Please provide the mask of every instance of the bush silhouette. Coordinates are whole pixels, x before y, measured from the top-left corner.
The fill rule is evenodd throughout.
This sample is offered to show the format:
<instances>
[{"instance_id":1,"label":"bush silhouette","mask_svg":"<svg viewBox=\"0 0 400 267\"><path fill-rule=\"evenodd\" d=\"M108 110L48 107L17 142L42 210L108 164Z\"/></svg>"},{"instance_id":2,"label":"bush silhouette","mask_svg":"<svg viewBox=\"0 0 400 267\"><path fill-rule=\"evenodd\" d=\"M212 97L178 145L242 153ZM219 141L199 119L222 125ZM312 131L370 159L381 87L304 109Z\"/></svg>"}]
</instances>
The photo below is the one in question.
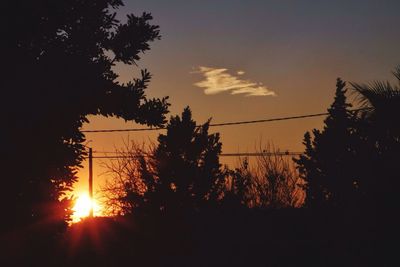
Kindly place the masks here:
<instances>
[{"instance_id":1,"label":"bush silhouette","mask_svg":"<svg viewBox=\"0 0 400 267\"><path fill-rule=\"evenodd\" d=\"M291 159L281 154L273 145L269 144L259 150L260 155L255 158L255 163L251 164L248 158L241 159L239 167L228 172L227 186L224 195L223 201L239 204L252 208L253 207L273 209L296 207L301 206L304 193L301 187L302 182Z\"/></svg>"}]
</instances>

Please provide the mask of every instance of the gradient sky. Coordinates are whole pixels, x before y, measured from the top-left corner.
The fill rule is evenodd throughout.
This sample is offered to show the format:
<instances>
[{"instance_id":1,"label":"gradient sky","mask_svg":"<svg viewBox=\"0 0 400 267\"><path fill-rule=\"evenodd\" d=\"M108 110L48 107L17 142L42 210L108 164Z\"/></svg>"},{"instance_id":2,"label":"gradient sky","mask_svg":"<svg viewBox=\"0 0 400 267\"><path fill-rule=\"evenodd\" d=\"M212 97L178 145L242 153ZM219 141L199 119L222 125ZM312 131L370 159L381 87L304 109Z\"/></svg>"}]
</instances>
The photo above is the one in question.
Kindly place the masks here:
<instances>
[{"instance_id":1,"label":"gradient sky","mask_svg":"<svg viewBox=\"0 0 400 267\"><path fill-rule=\"evenodd\" d=\"M214 123L230 121L250 120L325 112L332 101L337 76L347 81L364 82L375 80L393 80L390 71L400 63L399 0L290 0L204 0L200 1L186 0L140 0L125 2L125 6L117 11L122 21L127 13L140 14L144 11L151 12L154 17L154 23L160 26L162 39L152 44L151 50L144 55L139 63L139 68L148 68L154 76L147 94L152 97L170 96L171 115L180 113L185 106L189 105L197 122L201 123L211 117ZM238 126L210 128L221 133L224 152L253 152L258 143L270 141L283 150L302 151L301 141L305 131L321 127L323 118ZM140 142L156 139L157 132L136 133L86 134L91 146L98 151L112 151L128 138ZM84 129L125 128L137 127L134 123L108 118L92 117ZM116 69L120 75L120 81L127 81L136 76L137 68L118 65ZM106 176L97 176L105 170L100 167L100 160L95 160L94 171L95 177L95 192ZM79 173L80 180L76 187L76 193L87 189L87 167ZM213 84L226 90L222 92L208 88ZM220 158L223 163L233 164L234 159Z\"/></svg>"}]
</instances>

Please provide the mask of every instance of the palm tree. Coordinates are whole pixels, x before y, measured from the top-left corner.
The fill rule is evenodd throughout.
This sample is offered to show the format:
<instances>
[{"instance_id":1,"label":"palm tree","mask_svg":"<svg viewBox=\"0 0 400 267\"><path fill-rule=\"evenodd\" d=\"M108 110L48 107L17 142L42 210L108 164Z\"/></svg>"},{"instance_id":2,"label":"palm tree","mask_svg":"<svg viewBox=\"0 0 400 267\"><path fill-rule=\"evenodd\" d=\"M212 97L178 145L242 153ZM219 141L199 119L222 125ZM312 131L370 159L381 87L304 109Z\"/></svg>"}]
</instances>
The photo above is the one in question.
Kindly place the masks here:
<instances>
[{"instance_id":1,"label":"palm tree","mask_svg":"<svg viewBox=\"0 0 400 267\"><path fill-rule=\"evenodd\" d=\"M391 136L398 139L400 134L400 65L395 68L396 69L392 72L399 82L396 86L387 81L375 81L369 84L365 84L351 83L353 91L356 93L356 96L362 108L366 108L363 112L362 116L375 126L374 128L378 129L380 133L385 135L386 137Z\"/></svg>"},{"instance_id":2,"label":"palm tree","mask_svg":"<svg viewBox=\"0 0 400 267\"><path fill-rule=\"evenodd\" d=\"M364 142L364 146L372 148L371 153L367 156L366 165L371 164L373 169L370 175L373 176L374 183L371 184L374 192L378 194L373 197L375 199L379 198L384 206L392 205L397 202L396 197L400 185L398 177L400 170L399 158L400 144L400 65L392 72L397 79L398 84L394 85L387 81L376 81L369 84L365 84L351 83L353 91L356 95L362 108L367 108L362 110L357 130Z\"/></svg>"}]
</instances>

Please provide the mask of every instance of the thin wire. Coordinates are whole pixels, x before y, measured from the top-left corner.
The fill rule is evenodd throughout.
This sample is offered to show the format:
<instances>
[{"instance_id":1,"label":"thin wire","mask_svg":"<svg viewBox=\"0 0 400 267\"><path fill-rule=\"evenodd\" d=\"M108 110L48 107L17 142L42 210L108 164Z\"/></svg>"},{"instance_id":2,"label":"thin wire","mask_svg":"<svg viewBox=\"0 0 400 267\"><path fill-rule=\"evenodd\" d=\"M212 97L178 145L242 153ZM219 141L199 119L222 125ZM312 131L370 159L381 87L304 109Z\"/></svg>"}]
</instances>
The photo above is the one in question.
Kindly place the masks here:
<instances>
[{"instance_id":1,"label":"thin wire","mask_svg":"<svg viewBox=\"0 0 400 267\"><path fill-rule=\"evenodd\" d=\"M218 156L225 157L242 157L261 156L275 156L273 155L282 156L298 156L304 154L300 152L279 152L273 153L271 152L267 153L263 153L253 152L251 153L223 153ZM122 155L120 156L116 155L118 156L94 156L91 158L96 159L123 159L135 157L151 157L150 155L134 156L126 156Z\"/></svg>"},{"instance_id":2,"label":"thin wire","mask_svg":"<svg viewBox=\"0 0 400 267\"><path fill-rule=\"evenodd\" d=\"M321 113L295 116L285 117L266 119L246 121L228 122L222 123L210 124L209 127L229 126L236 125L250 124L259 123L279 121L282 121L309 118L330 115L328 114L330 113L326 112L325 113ZM84 130L80 132L89 133L101 133L124 132L129 132L148 131L152 131L163 130L167 128L165 127L152 127L148 128L139 128L117 129L110 129L88 130ZM370 108L359 108L361 109L357 109L351 110L351 112L355 112L368 109ZM203 125L198 125L195 127L200 127Z\"/></svg>"},{"instance_id":3,"label":"thin wire","mask_svg":"<svg viewBox=\"0 0 400 267\"><path fill-rule=\"evenodd\" d=\"M291 152L285 151L287 152L267 152L261 153L257 152L245 153L223 153L219 155L222 156L229 157L232 156L272 156L276 155L281 156L296 156L304 154L301 152Z\"/></svg>"},{"instance_id":4,"label":"thin wire","mask_svg":"<svg viewBox=\"0 0 400 267\"><path fill-rule=\"evenodd\" d=\"M214 124L210 124L210 127L225 126L237 125L250 124L268 122L279 121L290 120L307 118L323 116L330 114L328 113L321 113L317 114L313 114L297 116L286 117L278 118L266 119L249 121L245 121L231 122Z\"/></svg>"},{"instance_id":5,"label":"thin wire","mask_svg":"<svg viewBox=\"0 0 400 267\"><path fill-rule=\"evenodd\" d=\"M330 113L320 113L318 114L313 114L287 117L277 118L258 120L246 121L230 122L213 124L209 124L209 127L228 126L237 125L250 124L266 122L267 122L290 120L308 118L328 115ZM167 128L165 127L157 127L153 128L144 128L112 129L88 130L85 130L81 132L88 133L102 133L123 132L129 132L148 131L152 131L163 130ZM195 127L200 127L203 125L198 125Z\"/></svg>"},{"instance_id":6,"label":"thin wire","mask_svg":"<svg viewBox=\"0 0 400 267\"><path fill-rule=\"evenodd\" d=\"M146 131L152 131L163 130L167 128L165 127L156 127L152 128L143 128L125 129L111 129L93 130L84 130L80 132L89 133L104 133L121 132L129 132Z\"/></svg>"}]
</instances>

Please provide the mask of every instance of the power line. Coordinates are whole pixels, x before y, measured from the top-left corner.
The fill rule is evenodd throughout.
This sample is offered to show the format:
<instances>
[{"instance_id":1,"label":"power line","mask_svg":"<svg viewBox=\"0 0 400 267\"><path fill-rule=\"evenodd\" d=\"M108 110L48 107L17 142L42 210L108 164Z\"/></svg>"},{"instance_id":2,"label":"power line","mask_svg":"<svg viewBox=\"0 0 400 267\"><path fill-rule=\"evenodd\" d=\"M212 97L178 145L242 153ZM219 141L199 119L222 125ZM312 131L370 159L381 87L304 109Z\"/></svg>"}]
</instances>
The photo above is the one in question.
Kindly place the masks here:
<instances>
[{"instance_id":1,"label":"power line","mask_svg":"<svg viewBox=\"0 0 400 267\"><path fill-rule=\"evenodd\" d=\"M261 152L245 152L227 153L223 153L220 155L227 156L246 155L261 154L265 155L284 154L302 154L302 152L293 152L286 150L285 151L273 152L265 152L267 151ZM93 154L98 154L103 153L101 154L106 154L105 157L108 154L116 154L118 155L129 156L133 154L129 152L119 151L93 151ZM146 153L144 154L148 156L152 154Z\"/></svg>"},{"instance_id":2,"label":"power line","mask_svg":"<svg viewBox=\"0 0 400 267\"><path fill-rule=\"evenodd\" d=\"M227 122L221 123L211 124L208 126L213 127L226 126L239 125L270 122L278 121L282 121L300 119L316 117L325 116L330 114L326 111L325 113L321 113L302 115L285 117L281 117L268 119L255 120L245 121ZM154 131L163 130L167 127L151 127L149 128L138 128L116 129L108 129L90 130L86 130L80 131L86 133L102 133L123 132L127 132L150 131ZM355 112L363 110L366 110L366 108L356 109L350 111ZM198 125L195 127L200 127L203 125Z\"/></svg>"},{"instance_id":3,"label":"power line","mask_svg":"<svg viewBox=\"0 0 400 267\"><path fill-rule=\"evenodd\" d=\"M285 152L261 152L241 153L223 153L219 155L225 157L238 156L278 156L297 156L303 154L302 152L291 152L287 151Z\"/></svg>"},{"instance_id":4,"label":"power line","mask_svg":"<svg viewBox=\"0 0 400 267\"><path fill-rule=\"evenodd\" d=\"M242 157L263 156L298 156L304 153L300 152L290 152L286 151L288 152L266 152L264 153L260 152L240 153L223 153L218 156L225 157ZM109 156L105 155L107 156L94 156L91 158L96 159L122 159L131 158L135 156L130 155L123 155ZM139 156L136 156L137 157L142 157L140 156L146 157L152 157L149 155L143 155Z\"/></svg>"},{"instance_id":5,"label":"power line","mask_svg":"<svg viewBox=\"0 0 400 267\"><path fill-rule=\"evenodd\" d=\"M237 125L250 124L268 122L279 121L290 120L307 118L323 116L330 114L328 113L317 113L319 114L314 114L295 116L278 118L266 119L258 120L246 121L230 122L214 124L210 124L210 127L225 126Z\"/></svg>"},{"instance_id":6,"label":"power line","mask_svg":"<svg viewBox=\"0 0 400 267\"><path fill-rule=\"evenodd\" d=\"M156 127L152 128L143 128L125 129L110 129L92 130L84 130L80 132L89 133L104 133L121 132L130 132L147 131L154 131L166 129L166 127Z\"/></svg>"},{"instance_id":7,"label":"power line","mask_svg":"<svg viewBox=\"0 0 400 267\"><path fill-rule=\"evenodd\" d=\"M290 120L308 118L314 117L325 116L329 114L330 113L319 113L317 114L313 114L297 116L286 117L276 118L257 120L245 121L229 122L213 124L210 124L209 127L228 126L237 125L250 124L266 122L267 122ZM117 129L111 129L89 130L85 130L81 132L88 133L102 133L123 132L129 132L148 131L152 131L163 130L167 128L165 127L156 127L152 128L139 128ZM201 125L197 125L196 127L201 127Z\"/></svg>"}]
</instances>

